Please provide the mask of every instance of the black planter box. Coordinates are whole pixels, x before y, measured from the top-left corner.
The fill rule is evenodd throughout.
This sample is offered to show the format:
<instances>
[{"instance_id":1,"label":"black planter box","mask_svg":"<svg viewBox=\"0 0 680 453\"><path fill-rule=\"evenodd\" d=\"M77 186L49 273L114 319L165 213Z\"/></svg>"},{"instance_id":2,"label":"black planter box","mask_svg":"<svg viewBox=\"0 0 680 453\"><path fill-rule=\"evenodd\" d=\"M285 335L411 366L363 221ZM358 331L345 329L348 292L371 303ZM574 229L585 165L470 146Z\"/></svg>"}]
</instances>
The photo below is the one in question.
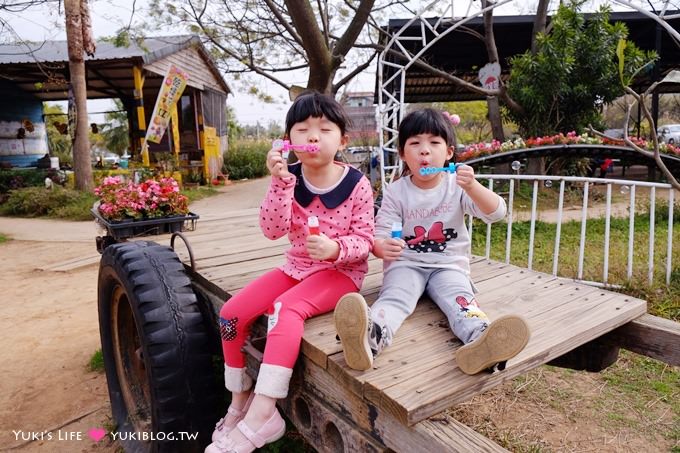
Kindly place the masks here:
<instances>
[{"instance_id":1,"label":"black planter box","mask_svg":"<svg viewBox=\"0 0 680 453\"><path fill-rule=\"evenodd\" d=\"M185 231L194 231L199 216L193 213L189 213L183 216L174 216L150 219L136 220L110 221L105 219L99 212L96 206L91 209L91 212L97 222L108 231L106 233L116 241L134 237L164 234Z\"/></svg>"}]
</instances>

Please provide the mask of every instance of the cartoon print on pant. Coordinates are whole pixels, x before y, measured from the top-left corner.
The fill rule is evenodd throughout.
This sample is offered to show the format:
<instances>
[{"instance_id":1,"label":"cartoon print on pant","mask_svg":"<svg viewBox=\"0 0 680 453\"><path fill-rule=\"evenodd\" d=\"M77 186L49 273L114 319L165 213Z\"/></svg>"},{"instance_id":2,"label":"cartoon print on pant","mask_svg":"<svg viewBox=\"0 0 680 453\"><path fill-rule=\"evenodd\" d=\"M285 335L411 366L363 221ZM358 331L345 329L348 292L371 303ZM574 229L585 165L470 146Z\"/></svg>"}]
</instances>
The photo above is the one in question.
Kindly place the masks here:
<instances>
[{"instance_id":1,"label":"cartoon print on pant","mask_svg":"<svg viewBox=\"0 0 680 453\"><path fill-rule=\"evenodd\" d=\"M231 341L235 339L237 335L237 329L238 317L230 319L219 318L220 329L220 333L221 337L224 341Z\"/></svg>"},{"instance_id":2,"label":"cartoon print on pant","mask_svg":"<svg viewBox=\"0 0 680 453\"><path fill-rule=\"evenodd\" d=\"M461 312L463 312L465 318L473 318L488 319L487 315L479 309L477 302L474 298L469 301L463 296L456 297L456 302L459 306Z\"/></svg>"},{"instance_id":3,"label":"cartoon print on pant","mask_svg":"<svg viewBox=\"0 0 680 453\"><path fill-rule=\"evenodd\" d=\"M419 253L438 252L443 252L447 246L447 241L457 238L457 233L454 228L443 229L443 222L435 222L426 233L424 226L417 226L414 228L415 236L408 236L404 238L409 249L413 250Z\"/></svg>"},{"instance_id":4,"label":"cartoon print on pant","mask_svg":"<svg viewBox=\"0 0 680 453\"><path fill-rule=\"evenodd\" d=\"M278 322L279 314L282 304L281 302L276 302L273 306L273 311L271 311L267 313L268 317L268 327L267 331L268 333L275 327Z\"/></svg>"}]
</instances>

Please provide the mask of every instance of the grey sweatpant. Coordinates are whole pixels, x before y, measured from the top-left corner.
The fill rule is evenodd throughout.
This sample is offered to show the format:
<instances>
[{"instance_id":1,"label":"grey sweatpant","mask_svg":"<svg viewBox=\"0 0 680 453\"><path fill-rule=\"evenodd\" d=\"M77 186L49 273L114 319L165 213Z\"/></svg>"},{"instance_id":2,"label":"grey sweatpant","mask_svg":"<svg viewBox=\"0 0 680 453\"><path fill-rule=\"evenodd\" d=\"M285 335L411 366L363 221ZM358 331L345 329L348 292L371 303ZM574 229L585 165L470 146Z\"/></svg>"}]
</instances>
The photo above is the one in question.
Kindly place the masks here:
<instances>
[{"instance_id":1,"label":"grey sweatpant","mask_svg":"<svg viewBox=\"0 0 680 453\"><path fill-rule=\"evenodd\" d=\"M384 346L388 346L392 341L396 332L404 321L415 309L419 298L426 292L446 316L455 336L465 344L472 342L485 330L489 323L486 315L478 307L469 278L462 272L453 269L425 268L414 266L400 266L386 270L381 291L377 300L371 307L371 319L382 327Z\"/></svg>"}]
</instances>

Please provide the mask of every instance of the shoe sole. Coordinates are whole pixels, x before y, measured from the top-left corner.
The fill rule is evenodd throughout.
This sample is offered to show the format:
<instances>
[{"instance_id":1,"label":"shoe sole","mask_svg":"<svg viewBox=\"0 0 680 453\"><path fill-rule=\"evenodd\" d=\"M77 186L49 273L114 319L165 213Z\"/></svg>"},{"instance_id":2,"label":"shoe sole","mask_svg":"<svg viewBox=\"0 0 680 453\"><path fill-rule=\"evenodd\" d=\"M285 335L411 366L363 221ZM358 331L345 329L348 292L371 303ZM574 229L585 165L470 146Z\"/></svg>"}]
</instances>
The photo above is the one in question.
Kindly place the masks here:
<instances>
[{"instance_id":1,"label":"shoe sole","mask_svg":"<svg viewBox=\"0 0 680 453\"><path fill-rule=\"evenodd\" d=\"M351 293L342 297L339 301L334 311L334 320L336 329L342 344L345 360L348 366L355 370L364 371L370 369L373 363L373 356L368 341L368 325L369 321L367 311L367 306L362 296L356 293Z\"/></svg>"},{"instance_id":2,"label":"shoe sole","mask_svg":"<svg viewBox=\"0 0 680 453\"><path fill-rule=\"evenodd\" d=\"M526 345L530 337L530 333L527 323L522 317L514 315L506 315L492 322L478 339L458 349L456 353L456 360L459 367L465 374L473 375L494 365L505 361L517 355Z\"/></svg>"}]
</instances>

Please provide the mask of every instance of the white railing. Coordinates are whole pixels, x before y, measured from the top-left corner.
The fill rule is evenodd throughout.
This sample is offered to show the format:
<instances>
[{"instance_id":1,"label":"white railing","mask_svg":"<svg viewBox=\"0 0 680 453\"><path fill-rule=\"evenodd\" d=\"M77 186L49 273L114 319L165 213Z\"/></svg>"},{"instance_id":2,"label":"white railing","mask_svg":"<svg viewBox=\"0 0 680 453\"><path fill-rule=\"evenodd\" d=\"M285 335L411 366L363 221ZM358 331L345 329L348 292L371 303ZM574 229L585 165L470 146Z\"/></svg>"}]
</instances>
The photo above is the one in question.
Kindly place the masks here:
<instances>
[{"instance_id":1,"label":"white railing","mask_svg":"<svg viewBox=\"0 0 680 453\"><path fill-rule=\"evenodd\" d=\"M665 283L669 286L673 267L673 213L675 192L670 184L656 183L615 179L604 179L580 177L558 176L478 174L477 179L487 179L489 190L494 190L494 181L509 181L507 204L508 208L505 250L505 262L510 264L514 213L515 181L528 181L533 184L531 208L527 268L532 269L533 265L535 232L537 216L537 202L540 182L559 183L559 195L555 221L556 227L553 254L552 275L557 275L559 266L559 257L564 205L565 183L583 184L581 212L581 225L578 256L578 267L575 280L596 285L608 285L609 273L610 234L612 211L612 186L619 186L622 193L629 192L628 212L629 222L627 264L627 279L631 280L633 276L636 198L636 187L650 187L649 204L649 231L647 261L647 277L650 285L653 281L655 256L655 214L657 191L668 191L668 222L665 273ZM583 269L587 238L589 188L593 183L606 184L604 256L601 282L583 280ZM488 260L491 252L491 224L486 229L485 256ZM473 233L471 218L468 225L471 238Z\"/></svg>"}]
</instances>

